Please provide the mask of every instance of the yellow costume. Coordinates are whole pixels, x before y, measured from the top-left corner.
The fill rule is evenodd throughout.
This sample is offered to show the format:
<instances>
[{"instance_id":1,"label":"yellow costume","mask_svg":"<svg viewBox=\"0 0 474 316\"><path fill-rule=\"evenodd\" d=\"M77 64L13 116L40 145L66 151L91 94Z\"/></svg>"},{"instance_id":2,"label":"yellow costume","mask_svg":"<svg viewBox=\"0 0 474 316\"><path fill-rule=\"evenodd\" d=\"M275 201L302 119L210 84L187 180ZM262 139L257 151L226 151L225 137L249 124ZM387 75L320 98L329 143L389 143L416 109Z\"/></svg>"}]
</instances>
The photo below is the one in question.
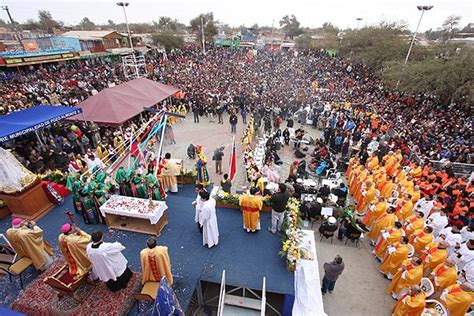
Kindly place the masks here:
<instances>
[{"instance_id":1,"label":"yellow costume","mask_svg":"<svg viewBox=\"0 0 474 316\"><path fill-rule=\"evenodd\" d=\"M403 263L408 257L409 249L407 244L402 244L398 242L389 248L388 247L388 252L392 252L387 256L380 267L380 271L384 274L389 275L395 275L398 270Z\"/></svg>"},{"instance_id":2,"label":"yellow costume","mask_svg":"<svg viewBox=\"0 0 474 316\"><path fill-rule=\"evenodd\" d=\"M403 234L402 230L395 227L394 227L390 229L390 230L383 234L373 252L376 256L382 259L384 256L388 247L399 241Z\"/></svg>"},{"instance_id":3,"label":"yellow costume","mask_svg":"<svg viewBox=\"0 0 474 316\"><path fill-rule=\"evenodd\" d=\"M403 263L402 268L395 274L387 291L388 294L393 293L397 296L403 289L408 289L415 285L419 285L423 276L423 267L421 264L417 266L413 264L411 259L406 259Z\"/></svg>"},{"instance_id":4,"label":"yellow costume","mask_svg":"<svg viewBox=\"0 0 474 316\"><path fill-rule=\"evenodd\" d=\"M360 198L360 203L357 204L356 209L356 210L359 214L363 212L368 205L374 200L376 191L374 184L370 184L370 187L366 188L365 195L363 194L361 200Z\"/></svg>"},{"instance_id":5,"label":"yellow costume","mask_svg":"<svg viewBox=\"0 0 474 316\"><path fill-rule=\"evenodd\" d=\"M380 235L382 230L386 230L392 227L396 220L396 216L392 213L388 214L390 213L385 212L385 213L375 220L375 222L369 233L367 235L371 240L376 241Z\"/></svg>"},{"instance_id":6,"label":"yellow costume","mask_svg":"<svg viewBox=\"0 0 474 316\"><path fill-rule=\"evenodd\" d=\"M46 255L52 256L52 250L50 246L43 241L43 230L37 226L30 228L23 226L19 228L11 228L6 231L7 238L15 251L20 257L27 257L31 259L36 269L39 269L43 267L47 261Z\"/></svg>"},{"instance_id":7,"label":"yellow costume","mask_svg":"<svg viewBox=\"0 0 474 316\"><path fill-rule=\"evenodd\" d=\"M410 216L406 218L404 225L405 236L409 237L416 231L422 230L425 224L423 217L419 218L414 215L410 215Z\"/></svg>"},{"instance_id":8,"label":"yellow costume","mask_svg":"<svg viewBox=\"0 0 474 316\"><path fill-rule=\"evenodd\" d=\"M423 231L417 231L419 232L415 232L411 238L411 244L414 248L416 254L420 255L422 250L425 249L426 246L433 241L433 236L431 233L427 233Z\"/></svg>"},{"instance_id":9,"label":"yellow costume","mask_svg":"<svg viewBox=\"0 0 474 316\"><path fill-rule=\"evenodd\" d=\"M426 256L422 256L425 258L422 258L424 262L423 266L425 271L428 269L431 271L435 269L440 264L444 263L448 256L448 250L446 249L439 249L438 247L438 243L434 243L428 248Z\"/></svg>"},{"instance_id":10,"label":"yellow costume","mask_svg":"<svg viewBox=\"0 0 474 316\"><path fill-rule=\"evenodd\" d=\"M369 209L362 221L367 227L369 227L373 224L375 220L381 216L386 211L388 204L385 200L383 201L379 201L375 203L372 209L370 207Z\"/></svg>"},{"instance_id":11,"label":"yellow costume","mask_svg":"<svg viewBox=\"0 0 474 316\"><path fill-rule=\"evenodd\" d=\"M242 194L239 200L239 205L241 208L243 215L243 227L248 230L253 231L260 229L260 212L263 206L263 201L261 197L256 195Z\"/></svg>"},{"instance_id":12,"label":"yellow costume","mask_svg":"<svg viewBox=\"0 0 474 316\"><path fill-rule=\"evenodd\" d=\"M91 235L81 231L77 233L64 234L60 234L58 238L59 246L68 265L70 275L77 278L87 273L91 268L91 263L88 258L86 251L87 246L91 241Z\"/></svg>"},{"instance_id":13,"label":"yellow costume","mask_svg":"<svg viewBox=\"0 0 474 316\"><path fill-rule=\"evenodd\" d=\"M401 299L396 303L392 312L392 316L417 316L421 315L421 314L424 309L426 305L426 293L422 292L414 295L408 295Z\"/></svg>"},{"instance_id":14,"label":"yellow costume","mask_svg":"<svg viewBox=\"0 0 474 316\"><path fill-rule=\"evenodd\" d=\"M171 269L170 260L168 253L168 248L165 246L156 246L153 248L146 248L141 251L140 254L142 273L142 283L149 281L154 281L159 282L164 275L168 282L171 286L173 283L173 278L171 273Z\"/></svg>"},{"instance_id":15,"label":"yellow costume","mask_svg":"<svg viewBox=\"0 0 474 316\"><path fill-rule=\"evenodd\" d=\"M400 220L398 221L404 222L408 216L410 216L412 213L414 204L413 203L411 200L404 200L401 204L401 205L400 209L396 212L397 218Z\"/></svg>"},{"instance_id":16,"label":"yellow costume","mask_svg":"<svg viewBox=\"0 0 474 316\"><path fill-rule=\"evenodd\" d=\"M378 166L379 162L378 156L376 155L373 156L367 160L366 165L366 169L370 171L371 170Z\"/></svg>"},{"instance_id":17,"label":"yellow costume","mask_svg":"<svg viewBox=\"0 0 474 316\"><path fill-rule=\"evenodd\" d=\"M466 291L462 290L460 284L455 284L446 288L441 295L439 300L448 310L451 316L464 316L467 311L472 303L473 299L471 293Z\"/></svg>"},{"instance_id":18,"label":"yellow costume","mask_svg":"<svg viewBox=\"0 0 474 316\"><path fill-rule=\"evenodd\" d=\"M159 178L165 190L166 191L170 190L172 192L178 192L177 177L181 171L179 165L172 161L168 159L163 159L162 162L162 167L160 171Z\"/></svg>"},{"instance_id":19,"label":"yellow costume","mask_svg":"<svg viewBox=\"0 0 474 316\"><path fill-rule=\"evenodd\" d=\"M455 265L451 267L447 266L444 262L435 268L431 274L431 279L435 288L435 292L442 291L446 288L456 283L457 281L457 275L458 271Z\"/></svg>"}]
</instances>

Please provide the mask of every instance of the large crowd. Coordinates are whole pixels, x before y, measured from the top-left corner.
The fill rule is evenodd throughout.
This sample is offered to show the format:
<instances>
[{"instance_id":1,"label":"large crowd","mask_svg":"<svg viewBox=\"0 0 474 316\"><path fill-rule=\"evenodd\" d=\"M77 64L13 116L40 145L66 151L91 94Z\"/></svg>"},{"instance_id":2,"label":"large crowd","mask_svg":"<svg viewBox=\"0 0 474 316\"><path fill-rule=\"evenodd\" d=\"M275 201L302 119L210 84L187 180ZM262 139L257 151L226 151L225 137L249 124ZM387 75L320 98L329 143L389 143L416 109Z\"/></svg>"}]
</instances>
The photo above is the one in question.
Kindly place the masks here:
<instances>
[{"instance_id":1,"label":"large crowd","mask_svg":"<svg viewBox=\"0 0 474 316\"><path fill-rule=\"evenodd\" d=\"M336 124L347 118L354 122L358 113L375 113L371 118L371 129L383 125L391 140L399 149L435 160L445 159L454 162L472 163L472 155L470 141L472 120L465 108L465 104L442 104L435 97L426 95L406 96L386 91L381 83L368 68L341 58L329 57L322 51L282 52L259 52L256 56L244 50L211 49L204 55L199 49L175 50L166 56L147 56L147 62L153 66L151 78L181 88L186 96L179 100L188 110L201 115L222 116L223 111L256 112L256 122L262 122L267 130L277 126L292 113L299 113L302 121L309 119L316 125L319 121L324 126L329 118L324 110L329 105L334 107L347 106L357 110L347 112ZM72 61L60 65L52 64L20 70L3 77L0 86L0 113L4 114L36 104L47 104L76 105L97 91L102 90L112 84L119 84L126 80L118 62L91 61ZM338 141L336 148L345 149L344 141L355 142L366 126L356 125L353 135L335 135ZM108 130L100 128L100 137ZM40 144L36 142L36 153L40 151Z\"/></svg>"}]
</instances>

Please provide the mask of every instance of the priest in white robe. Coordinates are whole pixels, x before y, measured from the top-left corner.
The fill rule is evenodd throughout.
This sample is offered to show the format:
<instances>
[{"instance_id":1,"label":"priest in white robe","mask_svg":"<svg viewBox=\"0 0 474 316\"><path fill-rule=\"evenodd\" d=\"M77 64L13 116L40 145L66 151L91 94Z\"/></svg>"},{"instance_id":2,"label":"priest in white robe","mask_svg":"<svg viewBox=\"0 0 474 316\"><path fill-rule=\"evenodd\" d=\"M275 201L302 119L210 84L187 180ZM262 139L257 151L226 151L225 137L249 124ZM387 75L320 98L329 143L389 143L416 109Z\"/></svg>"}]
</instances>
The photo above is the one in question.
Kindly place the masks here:
<instances>
[{"instance_id":1,"label":"priest in white robe","mask_svg":"<svg viewBox=\"0 0 474 316\"><path fill-rule=\"evenodd\" d=\"M210 193L206 191L201 191L199 194L200 198L202 201L201 209L199 213L199 223L203 230L203 245L207 244L209 248L213 247L213 246L218 244L218 239L219 235L218 228L216 213L216 201L212 198L210 198Z\"/></svg>"},{"instance_id":2,"label":"priest in white robe","mask_svg":"<svg viewBox=\"0 0 474 316\"><path fill-rule=\"evenodd\" d=\"M427 220L426 224L433 228L433 236L438 237L440 231L444 229L448 224L448 218L444 210L438 210L430 215Z\"/></svg>"},{"instance_id":3,"label":"priest in white robe","mask_svg":"<svg viewBox=\"0 0 474 316\"><path fill-rule=\"evenodd\" d=\"M92 235L92 242L87 247L87 255L93 267L92 270L92 275L94 279L99 279L106 284L109 289L114 292L118 291L127 287L129 281L133 273L127 266L128 262L121 252L125 248L120 242L109 243L103 242L103 232L97 229Z\"/></svg>"}]
</instances>

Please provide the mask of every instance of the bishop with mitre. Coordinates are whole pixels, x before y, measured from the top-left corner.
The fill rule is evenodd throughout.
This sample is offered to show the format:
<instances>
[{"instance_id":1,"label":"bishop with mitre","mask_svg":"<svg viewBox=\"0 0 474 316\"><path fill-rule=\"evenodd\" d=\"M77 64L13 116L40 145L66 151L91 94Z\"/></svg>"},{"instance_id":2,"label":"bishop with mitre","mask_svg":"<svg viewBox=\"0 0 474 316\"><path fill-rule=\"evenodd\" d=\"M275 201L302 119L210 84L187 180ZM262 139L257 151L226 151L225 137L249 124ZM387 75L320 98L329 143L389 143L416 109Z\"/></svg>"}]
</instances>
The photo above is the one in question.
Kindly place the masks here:
<instances>
[{"instance_id":1,"label":"bishop with mitre","mask_svg":"<svg viewBox=\"0 0 474 316\"><path fill-rule=\"evenodd\" d=\"M53 261L51 256L53 255L51 246L44 241L43 236L43 230L37 226L35 222L24 220L20 218L14 218L12 221L12 228L9 228L6 232L7 237L15 252L21 257L27 257L31 259L34 265L37 270L46 270L51 265Z\"/></svg>"},{"instance_id":2,"label":"bishop with mitre","mask_svg":"<svg viewBox=\"0 0 474 316\"><path fill-rule=\"evenodd\" d=\"M91 241L91 236L84 232L74 225L68 223L61 226L61 233L58 238L59 246L68 265L70 275L77 279L87 273L91 268L91 262L90 262L86 252L87 246Z\"/></svg>"},{"instance_id":3,"label":"bishop with mitre","mask_svg":"<svg viewBox=\"0 0 474 316\"><path fill-rule=\"evenodd\" d=\"M168 253L168 248L165 246L157 246L156 240L153 238L149 238L147 241L147 248L142 250L140 253L141 264L142 270L142 284L149 281L160 282L161 278L165 276L167 280L170 285L174 284L173 283L173 278L171 272L170 259Z\"/></svg>"}]
</instances>

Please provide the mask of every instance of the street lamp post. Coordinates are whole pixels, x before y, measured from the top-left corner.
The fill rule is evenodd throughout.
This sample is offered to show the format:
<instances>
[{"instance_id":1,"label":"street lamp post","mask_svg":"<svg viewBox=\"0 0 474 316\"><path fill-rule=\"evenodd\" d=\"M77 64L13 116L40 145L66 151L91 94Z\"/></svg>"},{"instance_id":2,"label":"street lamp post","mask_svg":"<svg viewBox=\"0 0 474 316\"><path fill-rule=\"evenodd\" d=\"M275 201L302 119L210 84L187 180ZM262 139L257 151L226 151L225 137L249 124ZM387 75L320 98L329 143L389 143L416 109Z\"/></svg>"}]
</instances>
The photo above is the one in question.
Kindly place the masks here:
<instances>
[{"instance_id":1,"label":"street lamp post","mask_svg":"<svg viewBox=\"0 0 474 316\"><path fill-rule=\"evenodd\" d=\"M117 5L123 8L123 10L125 18L128 35L129 40L130 44L130 47L132 50L133 53L133 44L131 36L131 33L129 27L127 16L125 8L126 7L130 4L127 2L118 2Z\"/></svg>"},{"instance_id":2,"label":"street lamp post","mask_svg":"<svg viewBox=\"0 0 474 316\"><path fill-rule=\"evenodd\" d=\"M357 19L356 17L357 23L357 31L359 28L360 21L361 21L364 19L359 17Z\"/></svg>"},{"instance_id":3,"label":"street lamp post","mask_svg":"<svg viewBox=\"0 0 474 316\"><path fill-rule=\"evenodd\" d=\"M411 53L412 48L414 44L421 22L425 11L427 11L433 8L432 4L428 6L417 6L417 9L421 11L420 19L419 19L417 27L414 34L408 51L406 56L404 64L407 64L409 57Z\"/></svg>"}]
</instances>

